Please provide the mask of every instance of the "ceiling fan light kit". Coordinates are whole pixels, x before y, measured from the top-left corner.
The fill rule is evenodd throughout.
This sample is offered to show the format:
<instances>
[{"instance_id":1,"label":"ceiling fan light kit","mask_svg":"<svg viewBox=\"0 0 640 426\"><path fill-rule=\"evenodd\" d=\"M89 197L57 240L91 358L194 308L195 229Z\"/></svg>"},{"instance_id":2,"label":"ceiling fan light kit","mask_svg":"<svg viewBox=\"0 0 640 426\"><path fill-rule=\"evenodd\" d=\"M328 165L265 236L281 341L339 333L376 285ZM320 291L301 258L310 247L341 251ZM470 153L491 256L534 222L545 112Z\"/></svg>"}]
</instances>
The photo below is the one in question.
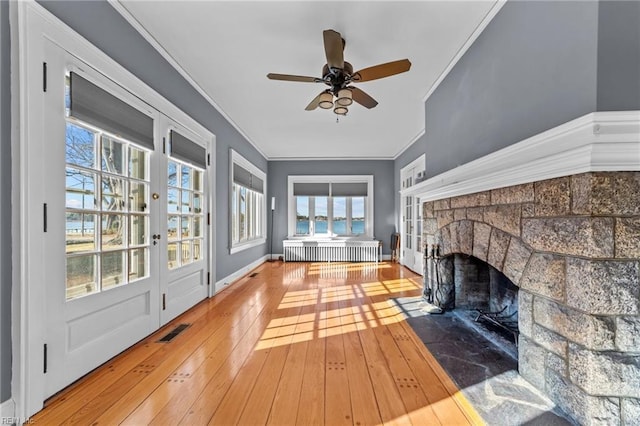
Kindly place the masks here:
<instances>
[{"instance_id":1,"label":"ceiling fan light kit","mask_svg":"<svg viewBox=\"0 0 640 426\"><path fill-rule=\"evenodd\" d=\"M353 102L352 95L352 91L348 88L344 88L346 89L341 89L338 93L336 103L341 106L348 106L352 104Z\"/></svg>"},{"instance_id":2,"label":"ceiling fan light kit","mask_svg":"<svg viewBox=\"0 0 640 426\"><path fill-rule=\"evenodd\" d=\"M334 109L334 113L338 115L346 115L348 111L348 108L346 107L337 105L335 108ZM337 102L335 103L337 104Z\"/></svg>"},{"instance_id":3,"label":"ceiling fan light kit","mask_svg":"<svg viewBox=\"0 0 640 426\"><path fill-rule=\"evenodd\" d=\"M326 109L331 109L333 106L333 95L329 92L324 92L320 94L319 102L318 106L321 108Z\"/></svg>"},{"instance_id":4,"label":"ceiling fan light kit","mask_svg":"<svg viewBox=\"0 0 640 426\"><path fill-rule=\"evenodd\" d=\"M351 64L345 61L343 54L345 42L339 33L333 30L324 30L323 35L325 54L327 62L323 67L323 78L271 73L267 74L268 78L274 80L303 82L323 83L330 86L310 102L305 109L309 111L319 107L323 109L333 109L334 113L340 115L346 115L348 111L348 106L355 102L369 109L373 108L379 103L362 90L349 84L374 80L402 73L408 71L412 63L407 59L400 60L377 65L354 72Z\"/></svg>"}]
</instances>

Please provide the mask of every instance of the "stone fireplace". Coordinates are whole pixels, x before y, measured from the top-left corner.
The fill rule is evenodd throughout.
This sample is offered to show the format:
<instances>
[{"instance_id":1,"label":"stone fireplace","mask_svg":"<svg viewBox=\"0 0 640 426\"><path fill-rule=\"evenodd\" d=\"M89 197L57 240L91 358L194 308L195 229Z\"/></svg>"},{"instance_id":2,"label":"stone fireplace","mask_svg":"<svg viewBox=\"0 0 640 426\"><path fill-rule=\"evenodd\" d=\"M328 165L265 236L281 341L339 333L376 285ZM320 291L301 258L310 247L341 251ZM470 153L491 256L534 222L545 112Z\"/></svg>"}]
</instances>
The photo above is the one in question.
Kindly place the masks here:
<instances>
[{"instance_id":1,"label":"stone fireplace","mask_svg":"<svg viewBox=\"0 0 640 426\"><path fill-rule=\"evenodd\" d=\"M581 424L638 424L640 420L640 172L587 172L423 202L423 238L431 255L425 266L425 287L437 279L457 286L452 277L435 275L436 264L449 263L453 275L486 273L475 271L477 260L500 272L517 287L517 322L519 330L519 373L545 393L566 412ZM485 291L491 293L491 284L473 284L448 293L444 305L483 305L492 311L508 302L508 290L493 290L504 293L498 303L485 300ZM475 259L471 264L463 262L470 258Z\"/></svg>"}]
</instances>

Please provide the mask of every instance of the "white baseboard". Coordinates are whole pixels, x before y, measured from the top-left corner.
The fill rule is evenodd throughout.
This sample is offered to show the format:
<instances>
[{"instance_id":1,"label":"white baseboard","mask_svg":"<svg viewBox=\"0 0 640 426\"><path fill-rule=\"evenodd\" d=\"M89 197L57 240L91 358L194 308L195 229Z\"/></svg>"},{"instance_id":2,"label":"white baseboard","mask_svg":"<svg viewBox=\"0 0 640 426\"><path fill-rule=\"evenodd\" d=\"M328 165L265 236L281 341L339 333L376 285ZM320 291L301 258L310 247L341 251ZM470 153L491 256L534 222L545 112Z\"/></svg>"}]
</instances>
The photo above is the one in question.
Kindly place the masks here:
<instances>
[{"instance_id":1,"label":"white baseboard","mask_svg":"<svg viewBox=\"0 0 640 426\"><path fill-rule=\"evenodd\" d=\"M15 401L11 398L8 399L0 404L0 423L4 424L21 423L16 420L19 420L15 418ZM13 419L13 422L8 421L9 419Z\"/></svg>"},{"instance_id":2,"label":"white baseboard","mask_svg":"<svg viewBox=\"0 0 640 426\"><path fill-rule=\"evenodd\" d=\"M259 258L253 262L220 280L215 283L214 291L214 295L225 289L230 287L235 281L242 277L255 268L270 259L271 255L266 255ZM274 254L274 259L277 259L277 255Z\"/></svg>"}]
</instances>

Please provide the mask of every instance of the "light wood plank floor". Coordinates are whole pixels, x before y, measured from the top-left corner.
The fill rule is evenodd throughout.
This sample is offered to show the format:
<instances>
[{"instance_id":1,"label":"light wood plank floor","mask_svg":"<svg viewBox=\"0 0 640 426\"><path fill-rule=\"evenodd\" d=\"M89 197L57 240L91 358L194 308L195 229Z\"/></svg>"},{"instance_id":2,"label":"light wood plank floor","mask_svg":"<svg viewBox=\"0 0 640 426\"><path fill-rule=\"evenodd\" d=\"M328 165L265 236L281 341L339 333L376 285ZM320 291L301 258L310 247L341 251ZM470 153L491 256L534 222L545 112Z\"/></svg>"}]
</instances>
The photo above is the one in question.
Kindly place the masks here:
<instances>
[{"instance_id":1,"label":"light wood plank floor","mask_svg":"<svg viewBox=\"0 0 640 426\"><path fill-rule=\"evenodd\" d=\"M480 418L406 323L389 298L420 295L420 277L397 264L287 263L264 263L254 271L258 275L245 277L215 297L201 303L169 324L47 401L46 407L33 418L36 424L129 425L209 424L340 425L412 424L417 425L454 425L483 424ZM156 341L180 323L192 324L170 343Z\"/></svg>"}]
</instances>

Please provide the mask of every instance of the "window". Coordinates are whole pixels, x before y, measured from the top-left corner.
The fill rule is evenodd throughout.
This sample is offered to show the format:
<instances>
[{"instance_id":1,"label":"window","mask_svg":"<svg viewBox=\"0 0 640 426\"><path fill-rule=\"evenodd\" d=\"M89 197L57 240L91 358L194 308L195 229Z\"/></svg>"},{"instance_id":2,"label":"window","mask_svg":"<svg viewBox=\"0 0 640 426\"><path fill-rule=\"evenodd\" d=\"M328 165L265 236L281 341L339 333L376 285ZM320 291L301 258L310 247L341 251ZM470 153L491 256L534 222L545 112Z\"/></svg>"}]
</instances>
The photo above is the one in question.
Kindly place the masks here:
<instances>
[{"instance_id":1,"label":"window","mask_svg":"<svg viewBox=\"0 0 640 426\"><path fill-rule=\"evenodd\" d=\"M232 149L231 152L230 171L231 169L230 208L231 212L230 233L231 244L230 249L231 254L266 242L266 198L264 194L266 187L266 174Z\"/></svg>"},{"instance_id":2,"label":"window","mask_svg":"<svg viewBox=\"0 0 640 426\"><path fill-rule=\"evenodd\" d=\"M351 237L364 236L373 237L373 176L289 176L289 183L289 233L289 237L323 237L332 236Z\"/></svg>"},{"instance_id":3,"label":"window","mask_svg":"<svg viewBox=\"0 0 640 426\"><path fill-rule=\"evenodd\" d=\"M152 119L76 74L72 72L66 79L65 102L66 108L65 183L66 299L69 300L125 284L148 276L149 240L149 201L150 175L149 171L150 151L153 147ZM121 137L111 134L117 132Z\"/></svg>"}]
</instances>

